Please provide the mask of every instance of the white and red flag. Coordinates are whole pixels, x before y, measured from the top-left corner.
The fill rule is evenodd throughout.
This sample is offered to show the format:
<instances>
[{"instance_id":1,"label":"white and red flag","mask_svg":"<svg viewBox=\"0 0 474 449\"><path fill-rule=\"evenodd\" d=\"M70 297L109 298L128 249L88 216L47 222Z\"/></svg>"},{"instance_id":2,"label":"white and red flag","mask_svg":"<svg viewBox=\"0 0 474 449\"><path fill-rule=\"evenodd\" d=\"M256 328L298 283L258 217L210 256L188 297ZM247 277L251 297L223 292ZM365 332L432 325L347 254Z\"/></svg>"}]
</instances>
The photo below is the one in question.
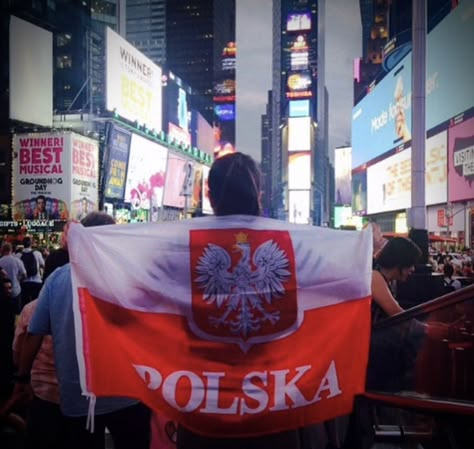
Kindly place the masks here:
<instances>
[{"instance_id":1,"label":"white and red flag","mask_svg":"<svg viewBox=\"0 0 474 449\"><path fill-rule=\"evenodd\" d=\"M199 433L212 436L251 436L301 427L351 412L354 395L364 391L370 332L370 292L372 249L372 231L341 231L291 224L269 219L246 216L208 217L163 224L152 223L85 228L77 224L71 226L68 239L72 269L77 349L83 392L99 396L127 396L139 399L155 410Z\"/></svg>"}]
</instances>

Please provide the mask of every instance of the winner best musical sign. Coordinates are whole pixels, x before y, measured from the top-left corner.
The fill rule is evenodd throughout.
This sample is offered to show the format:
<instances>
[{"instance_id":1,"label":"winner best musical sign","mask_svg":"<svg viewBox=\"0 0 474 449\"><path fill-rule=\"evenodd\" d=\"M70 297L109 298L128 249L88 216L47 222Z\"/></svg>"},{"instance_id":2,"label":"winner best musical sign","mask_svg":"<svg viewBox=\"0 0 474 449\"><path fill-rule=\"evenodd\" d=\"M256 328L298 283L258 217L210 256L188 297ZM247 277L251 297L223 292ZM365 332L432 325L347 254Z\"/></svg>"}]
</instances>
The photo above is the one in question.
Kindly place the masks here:
<instances>
[{"instance_id":1,"label":"winner best musical sign","mask_svg":"<svg viewBox=\"0 0 474 449\"><path fill-rule=\"evenodd\" d=\"M159 132L162 128L162 69L154 63L111 29L107 28L106 41L106 109L110 111L114 111L124 118L137 122Z\"/></svg>"},{"instance_id":2,"label":"winner best musical sign","mask_svg":"<svg viewBox=\"0 0 474 449\"><path fill-rule=\"evenodd\" d=\"M14 220L65 220L69 218L80 218L71 209L74 200L85 198L93 203L88 209L96 208L97 202L97 169L98 147L97 142L71 132L54 132L50 133L18 134L13 137L13 196L12 215ZM87 182L87 193L83 188Z\"/></svg>"}]
</instances>

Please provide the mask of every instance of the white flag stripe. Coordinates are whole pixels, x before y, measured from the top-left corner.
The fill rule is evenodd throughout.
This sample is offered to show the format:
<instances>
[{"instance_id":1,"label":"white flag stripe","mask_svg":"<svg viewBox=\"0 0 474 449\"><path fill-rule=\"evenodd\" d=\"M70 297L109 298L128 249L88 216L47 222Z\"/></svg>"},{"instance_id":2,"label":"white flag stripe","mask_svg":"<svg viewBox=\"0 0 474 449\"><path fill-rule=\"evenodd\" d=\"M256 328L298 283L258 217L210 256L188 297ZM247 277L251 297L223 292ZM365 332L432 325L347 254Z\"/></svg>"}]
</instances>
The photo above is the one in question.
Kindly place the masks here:
<instances>
[{"instance_id":1,"label":"white flag stripe","mask_svg":"<svg viewBox=\"0 0 474 449\"><path fill-rule=\"evenodd\" d=\"M189 238L189 231L201 229L219 229L288 230L292 240L295 256L299 309L308 310L370 295L372 236L370 228L364 231L342 231L291 224L264 218L244 216L207 217L160 224L155 223L105 226L85 228L79 225L72 225L69 234L71 261L77 286L88 288L92 295L123 307L142 311L188 315L191 305L191 284Z\"/></svg>"}]
</instances>

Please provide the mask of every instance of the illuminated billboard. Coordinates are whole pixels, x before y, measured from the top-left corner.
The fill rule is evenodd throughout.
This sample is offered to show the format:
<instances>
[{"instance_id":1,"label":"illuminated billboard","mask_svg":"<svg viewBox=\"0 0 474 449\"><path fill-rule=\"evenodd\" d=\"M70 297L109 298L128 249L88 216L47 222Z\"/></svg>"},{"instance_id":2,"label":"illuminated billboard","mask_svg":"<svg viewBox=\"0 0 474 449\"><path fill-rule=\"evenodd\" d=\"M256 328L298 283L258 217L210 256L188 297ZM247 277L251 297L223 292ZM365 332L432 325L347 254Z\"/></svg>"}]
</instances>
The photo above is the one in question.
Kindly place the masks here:
<instances>
[{"instance_id":1,"label":"illuminated billboard","mask_svg":"<svg viewBox=\"0 0 474 449\"><path fill-rule=\"evenodd\" d=\"M131 133L123 129L112 125L109 131L108 148L108 157L107 166L105 172L105 177L104 190L106 198L123 200L124 196L125 184L131 139Z\"/></svg>"},{"instance_id":2,"label":"illuminated billboard","mask_svg":"<svg viewBox=\"0 0 474 449\"><path fill-rule=\"evenodd\" d=\"M366 169L361 169L352 172L352 208L353 214L361 215L365 215L367 211L367 173Z\"/></svg>"},{"instance_id":3,"label":"illuminated billboard","mask_svg":"<svg viewBox=\"0 0 474 449\"><path fill-rule=\"evenodd\" d=\"M310 115L310 101L308 100L291 100L293 101L289 101L289 117L306 117Z\"/></svg>"},{"instance_id":4,"label":"illuminated billboard","mask_svg":"<svg viewBox=\"0 0 474 449\"><path fill-rule=\"evenodd\" d=\"M411 204L411 184L412 180L411 167L411 147L367 167L367 210L369 214L409 208ZM446 167L447 147L446 142L447 136L445 131L427 139L425 147L425 205L445 203L447 199L447 178ZM470 195L472 198L472 189Z\"/></svg>"},{"instance_id":5,"label":"illuminated billboard","mask_svg":"<svg viewBox=\"0 0 474 449\"><path fill-rule=\"evenodd\" d=\"M297 151L309 151L311 148L311 117L300 117L296 118L288 118L288 152Z\"/></svg>"},{"instance_id":6,"label":"illuminated billboard","mask_svg":"<svg viewBox=\"0 0 474 449\"><path fill-rule=\"evenodd\" d=\"M303 13L292 13L287 15L287 21L286 30L290 32L295 31L311 30L311 16L310 12L305 12Z\"/></svg>"},{"instance_id":7,"label":"illuminated billboard","mask_svg":"<svg viewBox=\"0 0 474 449\"><path fill-rule=\"evenodd\" d=\"M303 190L311 188L311 152L296 152L294 153L290 153L288 159L288 188L291 190L296 190L300 189Z\"/></svg>"},{"instance_id":8,"label":"illuminated billboard","mask_svg":"<svg viewBox=\"0 0 474 449\"><path fill-rule=\"evenodd\" d=\"M9 74L9 89L7 98L9 98L9 115L11 119L48 127L52 127L53 108L53 33L14 16L10 16L9 43L4 50L9 47L9 56L7 60L2 60L2 66L5 72Z\"/></svg>"},{"instance_id":9,"label":"illuminated billboard","mask_svg":"<svg viewBox=\"0 0 474 449\"><path fill-rule=\"evenodd\" d=\"M210 169L208 166L203 165L202 170L202 211L203 214L212 214L213 212L209 198L208 180Z\"/></svg>"},{"instance_id":10,"label":"illuminated billboard","mask_svg":"<svg viewBox=\"0 0 474 449\"><path fill-rule=\"evenodd\" d=\"M214 85L214 94L217 95L235 95L236 84L235 80L231 79L224 79L226 80L216 82Z\"/></svg>"},{"instance_id":11,"label":"illuminated billboard","mask_svg":"<svg viewBox=\"0 0 474 449\"><path fill-rule=\"evenodd\" d=\"M170 72L165 86L164 94L166 99L164 115L165 121L164 127L170 138L175 139L177 143L182 143L186 145L191 145L189 100L187 90L181 81Z\"/></svg>"},{"instance_id":12,"label":"illuminated billboard","mask_svg":"<svg viewBox=\"0 0 474 449\"><path fill-rule=\"evenodd\" d=\"M339 205L347 205L351 204L352 200L351 170L352 166L352 147L344 147L342 148L336 148L334 154L335 185L335 203Z\"/></svg>"},{"instance_id":13,"label":"illuminated billboard","mask_svg":"<svg viewBox=\"0 0 474 449\"><path fill-rule=\"evenodd\" d=\"M303 70L308 68L309 60L309 53L307 52L300 52L296 53L291 53L290 58L291 71L292 70Z\"/></svg>"},{"instance_id":14,"label":"illuminated billboard","mask_svg":"<svg viewBox=\"0 0 474 449\"><path fill-rule=\"evenodd\" d=\"M310 190L294 190L296 191L289 190L289 207L288 214L290 223L303 224L307 224L311 223L310 210Z\"/></svg>"},{"instance_id":15,"label":"illuminated billboard","mask_svg":"<svg viewBox=\"0 0 474 449\"><path fill-rule=\"evenodd\" d=\"M136 134L132 134L129 160L125 192L125 202L130 203L133 209L148 209L152 206L155 208L162 206L168 150L167 148L152 141L144 138Z\"/></svg>"},{"instance_id":16,"label":"illuminated billboard","mask_svg":"<svg viewBox=\"0 0 474 449\"><path fill-rule=\"evenodd\" d=\"M222 121L235 120L235 104L219 104L214 107L214 111L217 116Z\"/></svg>"},{"instance_id":17,"label":"illuminated billboard","mask_svg":"<svg viewBox=\"0 0 474 449\"><path fill-rule=\"evenodd\" d=\"M98 145L96 141L72 132L55 132L51 133L20 134L13 137L13 147L16 155L13 159L13 196L12 215L14 220L25 219L82 219L87 213L98 209Z\"/></svg>"},{"instance_id":18,"label":"illuminated billboard","mask_svg":"<svg viewBox=\"0 0 474 449\"><path fill-rule=\"evenodd\" d=\"M449 201L458 201L474 198L474 117L451 127L448 131L449 161Z\"/></svg>"},{"instance_id":19,"label":"illuminated billboard","mask_svg":"<svg viewBox=\"0 0 474 449\"><path fill-rule=\"evenodd\" d=\"M288 92L293 92L298 91L298 92L310 90L312 82L310 72L299 72L297 73L293 73L289 74L287 81Z\"/></svg>"},{"instance_id":20,"label":"illuminated billboard","mask_svg":"<svg viewBox=\"0 0 474 449\"><path fill-rule=\"evenodd\" d=\"M154 129L158 132L162 130L162 69L154 63L111 29L107 27L106 32L106 110L114 111L119 115L131 121L136 121L141 125L145 125L150 129Z\"/></svg>"},{"instance_id":21,"label":"illuminated billboard","mask_svg":"<svg viewBox=\"0 0 474 449\"><path fill-rule=\"evenodd\" d=\"M474 58L466 57L465 46L467 42L474 42L474 15L470 13L474 5L474 0L462 1L428 34L426 44L427 49L426 72L426 129L429 130L474 107L474 90L472 86L472 73L474 73ZM352 145L354 152L353 165L358 166L411 139L412 54L410 52L352 110Z\"/></svg>"},{"instance_id":22,"label":"illuminated billboard","mask_svg":"<svg viewBox=\"0 0 474 449\"><path fill-rule=\"evenodd\" d=\"M165 190L164 189L163 205L180 208L184 208L185 196L181 195L186 173L186 160L170 152L169 155L166 173Z\"/></svg>"}]
</instances>

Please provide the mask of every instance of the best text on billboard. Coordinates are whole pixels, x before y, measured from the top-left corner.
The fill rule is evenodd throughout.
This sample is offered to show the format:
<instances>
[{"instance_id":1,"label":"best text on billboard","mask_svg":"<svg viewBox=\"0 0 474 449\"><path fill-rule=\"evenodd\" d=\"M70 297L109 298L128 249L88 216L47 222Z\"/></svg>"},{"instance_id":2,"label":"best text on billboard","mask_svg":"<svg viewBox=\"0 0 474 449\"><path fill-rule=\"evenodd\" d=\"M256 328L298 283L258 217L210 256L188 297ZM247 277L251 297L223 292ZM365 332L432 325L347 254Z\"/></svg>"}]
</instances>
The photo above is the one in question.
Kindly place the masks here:
<instances>
[{"instance_id":1,"label":"best text on billboard","mask_svg":"<svg viewBox=\"0 0 474 449\"><path fill-rule=\"evenodd\" d=\"M106 110L115 111L121 116L129 120L137 122L159 132L162 128L162 71L159 67L111 29L107 28L106 37Z\"/></svg>"}]
</instances>

